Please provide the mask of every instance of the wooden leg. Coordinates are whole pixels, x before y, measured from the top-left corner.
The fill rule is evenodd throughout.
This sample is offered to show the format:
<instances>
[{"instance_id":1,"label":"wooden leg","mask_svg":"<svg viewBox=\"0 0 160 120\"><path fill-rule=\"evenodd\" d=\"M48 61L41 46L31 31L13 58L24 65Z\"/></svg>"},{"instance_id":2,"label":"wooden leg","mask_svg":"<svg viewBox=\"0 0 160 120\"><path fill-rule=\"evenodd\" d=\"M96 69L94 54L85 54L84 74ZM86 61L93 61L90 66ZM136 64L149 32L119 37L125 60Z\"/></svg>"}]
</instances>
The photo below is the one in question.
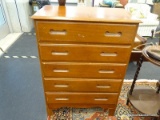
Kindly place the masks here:
<instances>
[{"instance_id":1,"label":"wooden leg","mask_svg":"<svg viewBox=\"0 0 160 120\"><path fill-rule=\"evenodd\" d=\"M142 65L143 61L143 55L141 55L140 60L139 60L137 69L132 83L131 87L129 91L129 93L131 96L135 85L135 83L138 77L140 69Z\"/></svg>"},{"instance_id":2,"label":"wooden leg","mask_svg":"<svg viewBox=\"0 0 160 120\"><path fill-rule=\"evenodd\" d=\"M157 89L156 93L159 93L160 89L160 79L158 83L157 81L156 87L157 85Z\"/></svg>"},{"instance_id":3,"label":"wooden leg","mask_svg":"<svg viewBox=\"0 0 160 120\"><path fill-rule=\"evenodd\" d=\"M51 116L53 114L52 109L47 108L47 116Z\"/></svg>"},{"instance_id":4,"label":"wooden leg","mask_svg":"<svg viewBox=\"0 0 160 120\"><path fill-rule=\"evenodd\" d=\"M50 120L50 116L49 117L48 115L47 120Z\"/></svg>"},{"instance_id":5,"label":"wooden leg","mask_svg":"<svg viewBox=\"0 0 160 120\"><path fill-rule=\"evenodd\" d=\"M153 38L154 34L154 30L151 30L151 38Z\"/></svg>"},{"instance_id":6,"label":"wooden leg","mask_svg":"<svg viewBox=\"0 0 160 120\"><path fill-rule=\"evenodd\" d=\"M94 7L94 0L92 0L92 7Z\"/></svg>"},{"instance_id":7,"label":"wooden leg","mask_svg":"<svg viewBox=\"0 0 160 120\"><path fill-rule=\"evenodd\" d=\"M156 117L152 117L151 120L158 120L160 119Z\"/></svg>"},{"instance_id":8,"label":"wooden leg","mask_svg":"<svg viewBox=\"0 0 160 120\"><path fill-rule=\"evenodd\" d=\"M127 98L126 106L127 105L129 105L129 98Z\"/></svg>"},{"instance_id":9,"label":"wooden leg","mask_svg":"<svg viewBox=\"0 0 160 120\"><path fill-rule=\"evenodd\" d=\"M160 120L160 108L157 113L159 115L158 120Z\"/></svg>"},{"instance_id":10,"label":"wooden leg","mask_svg":"<svg viewBox=\"0 0 160 120\"><path fill-rule=\"evenodd\" d=\"M115 109L109 109L109 116L114 116Z\"/></svg>"}]
</instances>

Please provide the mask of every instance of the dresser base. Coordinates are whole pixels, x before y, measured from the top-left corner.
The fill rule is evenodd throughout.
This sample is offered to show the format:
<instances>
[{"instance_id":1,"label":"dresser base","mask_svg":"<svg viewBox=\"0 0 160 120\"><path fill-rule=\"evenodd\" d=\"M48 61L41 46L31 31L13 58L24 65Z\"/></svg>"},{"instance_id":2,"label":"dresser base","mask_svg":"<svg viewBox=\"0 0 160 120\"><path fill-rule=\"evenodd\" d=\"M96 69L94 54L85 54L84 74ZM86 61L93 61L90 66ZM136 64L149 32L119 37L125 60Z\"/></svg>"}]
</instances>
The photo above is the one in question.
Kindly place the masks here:
<instances>
[{"instance_id":1,"label":"dresser base","mask_svg":"<svg viewBox=\"0 0 160 120\"><path fill-rule=\"evenodd\" d=\"M52 111L63 107L66 106L66 107L81 108L89 108L100 107L104 109L104 113L105 111L109 111L109 115L108 113L109 116L114 116L114 113L117 105L115 104L108 104L104 105L104 104L101 105L97 104L99 105L93 104L86 104L88 105L82 104L84 105L80 104L68 104L70 105L64 104L55 104L57 105L53 104L48 104L48 109L47 110L48 116L50 116L54 113Z\"/></svg>"}]
</instances>

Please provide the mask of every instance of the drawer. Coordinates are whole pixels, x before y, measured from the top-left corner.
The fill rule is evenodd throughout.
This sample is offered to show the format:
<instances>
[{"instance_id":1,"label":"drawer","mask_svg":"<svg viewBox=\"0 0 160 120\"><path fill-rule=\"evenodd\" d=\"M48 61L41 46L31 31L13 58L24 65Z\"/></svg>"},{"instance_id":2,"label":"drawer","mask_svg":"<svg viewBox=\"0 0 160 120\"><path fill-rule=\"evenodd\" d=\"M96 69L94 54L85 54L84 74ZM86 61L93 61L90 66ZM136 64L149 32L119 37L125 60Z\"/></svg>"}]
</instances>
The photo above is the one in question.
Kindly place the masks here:
<instances>
[{"instance_id":1,"label":"drawer","mask_svg":"<svg viewBox=\"0 0 160 120\"><path fill-rule=\"evenodd\" d=\"M122 82L124 81L120 79L88 79L72 78L44 78L44 87L45 91L57 91L57 92L59 91L64 92L62 91L71 92L81 92L79 91L84 92L120 92Z\"/></svg>"},{"instance_id":2,"label":"drawer","mask_svg":"<svg viewBox=\"0 0 160 120\"><path fill-rule=\"evenodd\" d=\"M129 44L134 41L135 35L136 35L137 25L135 24L114 24L96 23L90 23L72 22L50 22L36 21L36 25L37 27L36 29L39 41L58 42L80 42L99 43L112 43L125 44Z\"/></svg>"},{"instance_id":3,"label":"drawer","mask_svg":"<svg viewBox=\"0 0 160 120\"><path fill-rule=\"evenodd\" d=\"M45 77L57 77L61 78L66 77L71 78L123 78L126 70L126 64L122 64L104 63L84 63L64 62L46 62L42 63L42 68L44 76Z\"/></svg>"},{"instance_id":4,"label":"drawer","mask_svg":"<svg viewBox=\"0 0 160 120\"><path fill-rule=\"evenodd\" d=\"M118 93L78 93L62 92L47 92L45 93L46 97L47 103L56 103L54 104L63 103L68 103L72 104L76 103L79 104L77 103L94 104L113 104L117 103L118 97Z\"/></svg>"},{"instance_id":5,"label":"drawer","mask_svg":"<svg viewBox=\"0 0 160 120\"><path fill-rule=\"evenodd\" d=\"M77 62L81 61L86 62L86 61L91 62L113 62L124 63L128 63L129 57L130 59L131 46L119 45L92 45L74 44L39 44L41 59L44 61L77 61Z\"/></svg>"}]
</instances>

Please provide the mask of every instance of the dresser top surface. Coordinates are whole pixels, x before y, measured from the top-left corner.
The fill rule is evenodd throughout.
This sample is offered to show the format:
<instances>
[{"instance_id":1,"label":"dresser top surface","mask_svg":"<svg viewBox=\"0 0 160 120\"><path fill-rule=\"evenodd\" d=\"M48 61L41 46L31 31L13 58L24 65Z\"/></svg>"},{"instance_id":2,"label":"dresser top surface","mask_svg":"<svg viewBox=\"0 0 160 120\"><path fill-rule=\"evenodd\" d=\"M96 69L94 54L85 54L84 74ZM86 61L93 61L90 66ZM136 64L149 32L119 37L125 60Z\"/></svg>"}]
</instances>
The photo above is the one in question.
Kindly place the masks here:
<instances>
[{"instance_id":1,"label":"dresser top surface","mask_svg":"<svg viewBox=\"0 0 160 120\"><path fill-rule=\"evenodd\" d=\"M34 14L31 18L37 20L54 20L71 21L80 21L105 22L110 22L131 23L140 23L140 21L139 20L135 20L131 18L131 16L128 12L121 8L110 8L94 7L76 6L57 6L47 5L45 6Z\"/></svg>"}]
</instances>

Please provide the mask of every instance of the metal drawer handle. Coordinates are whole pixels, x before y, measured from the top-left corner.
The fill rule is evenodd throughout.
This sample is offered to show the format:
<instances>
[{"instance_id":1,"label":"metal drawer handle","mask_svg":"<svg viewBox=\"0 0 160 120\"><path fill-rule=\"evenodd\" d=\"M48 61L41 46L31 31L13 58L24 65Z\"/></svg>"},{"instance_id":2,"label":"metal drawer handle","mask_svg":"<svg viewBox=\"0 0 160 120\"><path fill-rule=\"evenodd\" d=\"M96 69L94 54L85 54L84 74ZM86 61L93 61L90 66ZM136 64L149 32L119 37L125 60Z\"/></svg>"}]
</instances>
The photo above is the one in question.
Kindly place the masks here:
<instances>
[{"instance_id":1,"label":"metal drawer handle","mask_svg":"<svg viewBox=\"0 0 160 120\"><path fill-rule=\"evenodd\" d=\"M112 70L100 70L97 72L102 73L108 73L112 74L116 71Z\"/></svg>"},{"instance_id":2,"label":"metal drawer handle","mask_svg":"<svg viewBox=\"0 0 160 120\"><path fill-rule=\"evenodd\" d=\"M58 72L56 73L60 72L61 74L61 72L65 73L69 72L69 70L65 70L64 68L64 70L62 69L58 70L60 69L54 69L53 72Z\"/></svg>"},{"instance_id":3,"label":"metal drawer handle","mask_svg":"<svg viewBox=\"0 0 160 120\"><path fill-rule=\"evenodd\" d=\"M52 52L52 55L55 55L66 56L70 53L66 52Z\"/></svg>"},{"instance_id":4,"label":"metal drawer handle","mask_svg":"<svg viewBox=\"0 0 160 120\"><path fill-rule=\"evenodd\" d=\"M107 101L109 99L105 98L96 98L93 100L98 101Z\"/></svg>"},{"instance_id":5,"label":"metal drawer handle","mask_svg":"<svg viewBox=\"0 0 160 120\"><path fill-rule=\"evenodd\" d=\"M56 101L68 101L70 99L68 98L55 98Z\"/></svg>"},{"instance_id":6,"label":"metal drawer handle","mask_svg":"<svg viewBox=\"0 0 160 120\"><path fill-rule=\"evenodd\" d=\"M107 37L121 37L122 35L122 33L120 32L114 33L107 31L106 31L104 35Z\"/></svg>"},{"instance_id":7,"label":"metal drawer handle","mask_svg":"<svg viewBox=\"0 0 160 120\"><path fill-rule=\"evenodd\" d=\"M66 35L67 33L67 31L65 30L55 30L51 29L49 33L52 35Z\"/></svg>"},{"instance_id":8,"label":"metal drawer handle","mask_svg":"<svg viewBox=\"0 0 160 120\"><path fill-rule=\"evenodd\" d=\"M111 88L111 86L108 86L98 85L95 87L99 88L108 89L106 88Z\"/></svg>"},{"instance_id":9,"label":"metal drawer handle","mask_svg":"<svg viewBox=\"0 0 160 120\"><path fill-rule=\"evenodd\" d=\"M66 85L62 85L58 84L60 85L54 85L54 87L61 88L68 88L70 86Z\"/></svg>"},{"instance_id":10,"label":"metal drawer handle","mask_svg":"<svg viewBox=\"0 0 160 120\"><path fill-rule=\"evenodd\" d=\"M100 56L117 56L117 53L110 53L102 52L101 51Z\"/></svg>"}]
</instances>

